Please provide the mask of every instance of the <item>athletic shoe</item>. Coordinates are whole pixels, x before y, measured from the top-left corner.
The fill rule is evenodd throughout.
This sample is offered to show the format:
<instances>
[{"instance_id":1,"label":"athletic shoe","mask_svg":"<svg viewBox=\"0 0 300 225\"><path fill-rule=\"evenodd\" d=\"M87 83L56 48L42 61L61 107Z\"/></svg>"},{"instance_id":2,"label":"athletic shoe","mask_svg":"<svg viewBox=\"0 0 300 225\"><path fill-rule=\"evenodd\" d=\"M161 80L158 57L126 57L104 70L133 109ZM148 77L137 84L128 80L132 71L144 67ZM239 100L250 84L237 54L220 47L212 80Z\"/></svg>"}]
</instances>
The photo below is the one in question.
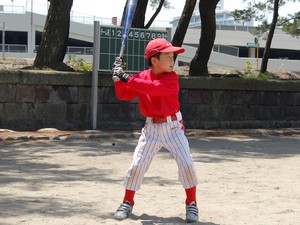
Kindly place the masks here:
<instances>
[{"instance_id":1,"label":"athletic shoe","mask_svg":"<svg viewBox=\"0 0 300 225\"><path fill-rule=\"evenodd\" d=\"M133 206L128 202L127 201L123 203L118 207L118 208L114 216L114 219L119 220L123 220L127 218L128 218L132 211Z\"/></svg>"},{"instance_id":2,"label":"athletic shoe","mask_svg":"<svg viewBox=\"0 0 300 225\"><path fill-rule=\"evenodd\" d=\"M186 221L187 223L191 223L198 222L198 208L194 202L193 201L190 205L186 206Z\"/></svg>"}]
</instances>

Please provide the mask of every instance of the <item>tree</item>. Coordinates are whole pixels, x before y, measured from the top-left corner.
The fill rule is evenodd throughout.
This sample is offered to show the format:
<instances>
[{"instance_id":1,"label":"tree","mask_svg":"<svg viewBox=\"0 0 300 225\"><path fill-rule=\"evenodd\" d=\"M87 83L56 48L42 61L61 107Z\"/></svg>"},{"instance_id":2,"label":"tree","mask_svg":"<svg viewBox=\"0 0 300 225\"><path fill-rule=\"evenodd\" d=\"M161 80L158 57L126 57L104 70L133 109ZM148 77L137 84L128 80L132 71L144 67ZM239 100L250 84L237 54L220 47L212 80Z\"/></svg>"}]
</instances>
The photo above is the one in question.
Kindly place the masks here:
<instances>
[{"instance_id":1,"label":"tree","mask_svg":"<svg viewBox=\"0 0 300 225\"><path fill-rule=\"evenodd\" d=\"M177 27L174 34L172 41L172 44L175 46L181 46L183 43L185 35L189 25L190 20L194 10L197 0L186 0L186 2L182 13Z\"/></svg>"},{"instance_id":2,"label":"tree","mask_svg":"<svg viewBox=\"0 0 300 225\"><path fill-rule=\"evenodd\" d=\"M300 35L300 12L298 12L293 15L289 14L288 17L283 18L279 18L279 22L278 23L281 28L282 26L282 30L291 35L294 37L299 37Z\"/></svg>"},{"instance_id":3,"label":"tree","mask_svg":"<svg viewBox=\"0 0 300 225\"><path fill-rule=\"evenodd\" d=\"M50 5L43 32L41 41L33 66L37 68L51 68L57 70L72 70L70 67L63 63L64 58L66 53L69 34L70 20L70 12L73 4L73 0L63 0L65 1L57 0L48 0L50 3Z\"/></svg>"},{"instance_id":4,"label":"tree","mask_svg":"<svg viewBox=\"0 0 300 225\"><path fill-rule=\"evenodd\" d=\"M172 8L170 2L167 0L150 0L150 6L154 9L157 6L156 10L146 25L145 24L145 17L147 9L148 3L149 1L147 0L138 0L137 6L133 20L132 25L133 28L143 28L148 29L152 24L157 16L160 12L162 8L166 8L167 9ZM127 0L126 3L124 7L123 14L121 22L121 26L125 25L124 24L125 12L126 14Z\"/></svg>"},{"instance_id":5,"label":"tree","mask_svg":"<svg viewBox=\"0 0 300 225\"><path fill-rule=\"evenodd\" d=\"M297 23L290 25L293 23L288 23L289 19L285 18L279 18L279 8L285 4L285 0L267 0L263 2L259 2L248 8L243 10L235 10L232 14L236 21L249 21L253 18L258 21L262 21L261 25L259 25L250 31L254 35L258 37L262 36L267 33L267 38L266 43L263 54L262 61L260 69L260 73L264 73L267 72L267 68L270 50L272 41L276 26L280 25L284 27L284 23L286 25L284 29L289 30L288 26L290 27L297 26ZM271 23L268 23L266 16L266 12L273 12ZM297 32L297 28L295 27L290 32ZM280 23L277 22L280 21Z\"/></svg>"},{"instance_id":6,"label":"tree","mask_svg":"<svg viewBox=\"0 0 300 225\"><path fill-rule=\"evenodd\" d=\"M276 26L279 13L278 14L279 8L279 1L281 0L275 0L274 3L274 9L272 21L270 26L270 30L269 31L268 36L263 54L262 62L261 64L260 73L264 73L267 71L267 67L269 56L269 54L273 37Z\"/></svg>"},{"instance_id":7,"label":"tree","mask_svg":"<svg viewBox=\"0 0 300 225\"><path fill-rule=\"evenodd\" d=\"M199 6L201 22L201 35L199 45L195 55L190 64L189 73L192 76L209 76L208 68L207 64L214 44L216 31L216 24L215 13L216 7L219 1L220 0L199 0Z\"/></svg>"}]
</instances>

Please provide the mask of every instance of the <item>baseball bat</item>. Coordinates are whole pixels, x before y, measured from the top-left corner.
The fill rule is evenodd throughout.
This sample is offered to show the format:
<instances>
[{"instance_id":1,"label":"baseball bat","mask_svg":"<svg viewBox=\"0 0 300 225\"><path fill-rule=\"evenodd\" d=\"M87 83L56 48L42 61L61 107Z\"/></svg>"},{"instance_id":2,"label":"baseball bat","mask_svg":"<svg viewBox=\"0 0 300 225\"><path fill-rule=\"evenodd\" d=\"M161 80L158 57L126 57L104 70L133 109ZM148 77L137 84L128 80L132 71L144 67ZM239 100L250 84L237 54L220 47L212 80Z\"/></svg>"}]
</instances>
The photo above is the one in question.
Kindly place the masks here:
<instances>
[{"instance_id":1,"label":"baseball bat","mask_svg":"<svg viewBox=\"0 0 300 225\"><path fill-rule=\"evenodd\" d=\"M125 15L124 22L123 33L121 41L121 47L119 55L116 59L115 65L116 64L119 66L125 67L125 63L123 61L123 56L125 49L127 39L132 23L136 8L138 0L128 0ZM117 76L113 76L112 78L114 81L118 81L121 79Z\"/></svg>"},{"instance_id":2,"label":"baseball bat","mask_svg":"<svg viewBox=\"0 0 300 225\"><path fill-rule=\"evenodd\" d=\"M129 33L132 23L136 8L138 0L128 0L125 14L124 25L122 39L121 44L121 48L120 52L119 57L122 58L124 53L127 39L127 37Z\"/></svg>"}]
</instances>

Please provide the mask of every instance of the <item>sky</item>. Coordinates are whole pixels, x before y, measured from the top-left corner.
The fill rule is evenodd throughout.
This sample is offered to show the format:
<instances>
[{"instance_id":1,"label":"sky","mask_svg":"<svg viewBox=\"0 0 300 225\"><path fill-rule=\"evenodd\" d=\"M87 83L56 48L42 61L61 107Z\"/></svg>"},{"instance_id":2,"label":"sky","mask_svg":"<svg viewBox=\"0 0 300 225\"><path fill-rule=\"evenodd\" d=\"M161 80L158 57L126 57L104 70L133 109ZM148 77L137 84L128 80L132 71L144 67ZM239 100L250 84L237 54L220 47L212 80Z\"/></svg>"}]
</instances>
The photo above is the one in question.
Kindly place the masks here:
<instances>
[{"instance_id":1,"label":"sky","mask_svg":"<svg viewBox=\"0 0 300 225\"><path fill-rule=\"evenodd\" d=\"M121 18L126 0L73 0L72 12L93 16L107 18L116 17ZM27 7L27 11L30 11L30 6L32 1L33 1L34 5L34 11L40 9L46 12L47 8L47 0L6 0L0 0L0 5L20 6ZM174 9L164 10L164 8L158 16L156 20L165 21L170 21L175 17L180 16L186 0L177 0L175 1L171 1ZM237 8L243 8L242 0L226 0L224 6L224 10L233 10ZM282 14L292 13L298 11L299 11L300 2L295 3L290 3L282 9ZM146 15L146 20L150 18L154 11L148 11Z\"/></svg>"}]
</instances>

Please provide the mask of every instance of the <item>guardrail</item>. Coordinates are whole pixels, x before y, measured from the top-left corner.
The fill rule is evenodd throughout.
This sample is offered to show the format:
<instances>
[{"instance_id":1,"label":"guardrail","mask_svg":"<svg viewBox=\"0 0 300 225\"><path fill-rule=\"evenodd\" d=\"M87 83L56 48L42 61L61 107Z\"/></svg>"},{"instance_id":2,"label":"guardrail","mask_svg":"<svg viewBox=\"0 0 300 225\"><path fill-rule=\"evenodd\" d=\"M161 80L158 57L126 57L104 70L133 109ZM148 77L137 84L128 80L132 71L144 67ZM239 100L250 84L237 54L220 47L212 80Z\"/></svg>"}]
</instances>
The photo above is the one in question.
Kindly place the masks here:
<instances>
[{"instance_id":1,"label":"guardrail","mask_svg":"<svg viewBox=\"0 0 300 225\"><path fill-rule=\"evenodd\" d=\"M217 44L219 45L214 45L213 47L213 51L216 52L222 53L225 54L239 57L239 49L238 47L228 46Z\"/></svg>"},{"instance_id":2,"label":"guardrail","mask_svg":"<svg viewBox=\"0 0 300 225\"><path fill-rule=\"evenodd\" d=\"M9 44L5 44L4 50L4 52L19 53L24 53L28 52L28 48L27 45L10 44ZM3 44L1 44L0 47L0 52L2 52L3 50Z\"/></svg>"},{"instance_id":3,"label":"guardrail","mask_svg":"<svg viewBox=\"0 0 300 225\"><path fill-rule=\"evenodd\" d=\"M73 46L69 46L68 45L66 54L70 54L85 55L93 55L93 47L81 47ZM11 53L28 53L28 47L27 45L9 44L5 44L4 51L4 52ZM0 52L2 52L3 46L4 45L0 44ZM37 45L35 49L35 54L37 51L39 46Z\"/></svg>"}]
</instances>

